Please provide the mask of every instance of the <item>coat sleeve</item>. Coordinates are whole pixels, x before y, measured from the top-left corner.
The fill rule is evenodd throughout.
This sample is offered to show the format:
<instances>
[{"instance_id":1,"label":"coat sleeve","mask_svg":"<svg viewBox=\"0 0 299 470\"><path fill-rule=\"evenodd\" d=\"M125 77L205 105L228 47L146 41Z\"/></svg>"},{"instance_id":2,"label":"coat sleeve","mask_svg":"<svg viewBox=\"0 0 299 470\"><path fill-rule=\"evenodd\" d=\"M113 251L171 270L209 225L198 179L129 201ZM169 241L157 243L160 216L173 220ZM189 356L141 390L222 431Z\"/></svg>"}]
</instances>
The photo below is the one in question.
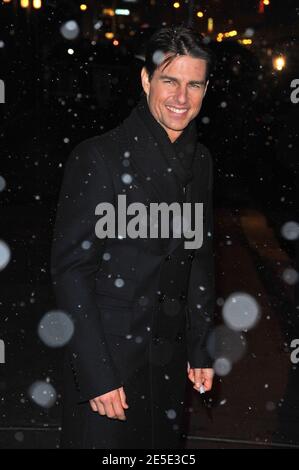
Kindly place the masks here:
<instances>
[{"instance_id":1,"label":"coat sleeve","mask_svg":"<svg viewBox=\"0 0 299 470\"><path fill-rule=\"evenodd\" d=\"M66 352L70 362L79 394L78 401L86 401L120 387L121 383L107 345L102 326L99 308L96 303L94 284L97 271L100 265L105 247L105 241L96 237L95 232L96 219L95 208L101 202L111 202L113 198L113 186L109 172L104 160L98 151L91 139L81 143L73 150L66 163L57 209L51 253L51 271L53 286L58 308L67 313L72 319L74 326L74 335L66 347Z\"/></svg>"},{"instance_id":2,"label":"coat sleeve","mask_svg":"<svg viewBox=\"0 0 299 470\"><path fill-rule=\"evenodd\" d=\"M206 197L203 210L204 215L203 224L203 242L201 247L196 250L191 269L188 293L188 305L189 327L187 331L187 338L188 358L191 368L208 368L212 367L213 362L207 349L207 340L213 327L215 303L215 282L214 263L213 240L213 163L209 151L205 148L205 158L208 164L207 173L207 186Z\"/></svg>"}]
</instances>

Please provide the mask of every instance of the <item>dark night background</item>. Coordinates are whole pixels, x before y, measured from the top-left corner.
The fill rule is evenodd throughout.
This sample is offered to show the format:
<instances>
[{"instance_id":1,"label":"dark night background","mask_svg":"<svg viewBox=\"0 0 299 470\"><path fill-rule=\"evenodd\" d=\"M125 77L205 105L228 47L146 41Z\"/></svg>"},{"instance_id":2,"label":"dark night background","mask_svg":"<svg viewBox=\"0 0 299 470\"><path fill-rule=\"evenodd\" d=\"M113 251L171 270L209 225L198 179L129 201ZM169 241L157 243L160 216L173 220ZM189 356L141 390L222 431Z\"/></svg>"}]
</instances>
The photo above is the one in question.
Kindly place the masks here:
<instances>
[{"instance_id":1,"label":"dark night background","mask_svg":"<svg viewBox=\"0 0 299 470\"><path fill-rule=\"evenodd\" d=\"M254 328L240 335L245 350L228 375L217 376L206 407L190 387L186 410L186 448L299 447L299 388L298 365L291 361L291 342L299 337L298 248L299 241L298 126L299 105L291 101L291 81L299 77L299 7L297 1L223 0L181 1L176 9L172 0L41 1L41 8L34 8L31 0L21 8L19 0L0 1L0 79L5 83L5 103L0 104L1 118L0 143L0 337L5 343L5 364L0 364L0 448L56 448L59 439L62 348L48 348L38 336L38 326L42 316L56 308L51 286L49 262L52 232L58 195L65 162L72 148L84 139L111 129L127 116L139 97L141 90L139 75L143 62L144 43L157 27L184 22L202 32L218 60L201 113L197 119L199 138L210 150L214 159L215 217L215 242L217 282L217 312L219 325L223 323L221 306L232 293L241 292L251 295L260 305L261 319ZM51 407L42 407L30 398L29 388L38 381L54 386L57 396ZM9 247L11 256L8 265L1 268L2 246ZM130 9L130 16L110 15L117 8ZM76 37L68 40L60 29L64 24ZM224 349L228 357L235 344L225 344ZM280 57L283 69L278 71L276 60ZM286 227L293 221L292 234ZM224 32L233 32L230 37L225 37Z\"/></svg>"}]
</instances>

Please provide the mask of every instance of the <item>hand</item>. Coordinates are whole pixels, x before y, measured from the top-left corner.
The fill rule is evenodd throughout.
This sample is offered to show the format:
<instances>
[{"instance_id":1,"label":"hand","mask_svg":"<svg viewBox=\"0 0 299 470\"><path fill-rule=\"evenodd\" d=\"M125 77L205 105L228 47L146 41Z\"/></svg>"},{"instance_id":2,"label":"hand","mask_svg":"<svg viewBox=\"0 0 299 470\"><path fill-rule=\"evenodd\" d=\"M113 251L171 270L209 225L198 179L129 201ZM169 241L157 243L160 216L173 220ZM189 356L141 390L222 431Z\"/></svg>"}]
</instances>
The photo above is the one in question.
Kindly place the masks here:
<instances>
[{"instance_id":1,"label":"hand","mask_svg":"<svg viewBox=\"0 0 299 470\"><path fill-rule=\"evenodd\" d=\"M93 399L89 401L92 410L98 413L102 416L106 415L108 417L112 419L126 420L124 409L130 408L129 407L126 401L126 397L123 386Z\"/></svg>"},{"instance_id":2,"label":"hand","mask_svg":"<svg viewBox=\"0 0 299 470\"><path fill-rule=\"evenodd\" d=\"M193 388L198 391L199 391L201 385L204 385L205 391L210 391L212 387L214 374L214 370L211 368L190 368L190 365L188 361L187 371L189 380L194 384Z\"/></svg>"}]
</instances>

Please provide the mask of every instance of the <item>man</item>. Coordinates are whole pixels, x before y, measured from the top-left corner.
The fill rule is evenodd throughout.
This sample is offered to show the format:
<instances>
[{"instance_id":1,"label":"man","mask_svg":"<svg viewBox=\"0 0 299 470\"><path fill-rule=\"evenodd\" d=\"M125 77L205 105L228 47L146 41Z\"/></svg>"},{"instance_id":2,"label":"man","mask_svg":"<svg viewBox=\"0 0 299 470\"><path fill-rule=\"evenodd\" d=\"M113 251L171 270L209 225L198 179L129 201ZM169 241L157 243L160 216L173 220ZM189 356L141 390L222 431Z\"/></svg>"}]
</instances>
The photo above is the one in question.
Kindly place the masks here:
<instances>
[{"instance_id":1,"label":"man","mask_svg":"<svg viewBox=\"0 0 299 470\"><path fill-rule=\"evenodd\" d=\"M52 251L52 273L58 306L73 318L75 332L68 346L65 364L65 388L62 448L179 448L185 390L188 377L197 391L203 386L206 392L211 389L213 377L212 363L206 348L207 339L212 326L214 303L214 280L212 238L212 161L208 150L198 142L194 119L199 113L207 88L211 58L197 33L182 26L161 29L150 39L141 78L144 94L127 119L116 128L101 136L84 141L74 149L66 165L58 207ZM127 204L142 203L147 207L154 203L203 203L203 243L199 249L185 249L184 238L98 237L95 228L98 221L96 206L104 202L116 205L118 195L127 195Z\"/></svg>"}]
</instances>

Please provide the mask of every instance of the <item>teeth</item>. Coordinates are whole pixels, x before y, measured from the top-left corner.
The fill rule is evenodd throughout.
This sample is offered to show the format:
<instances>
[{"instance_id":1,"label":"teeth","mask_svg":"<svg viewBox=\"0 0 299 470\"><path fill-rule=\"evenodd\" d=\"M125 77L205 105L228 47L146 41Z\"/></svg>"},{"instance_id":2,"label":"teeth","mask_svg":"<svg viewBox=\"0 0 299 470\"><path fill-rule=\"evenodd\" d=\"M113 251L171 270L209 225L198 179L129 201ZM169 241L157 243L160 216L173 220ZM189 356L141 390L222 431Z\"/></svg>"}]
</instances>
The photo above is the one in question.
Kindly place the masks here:
<instances>
[{"instance_id":1,"label":"teeth","mask_svg":"<svg viewBox=\"0 0 299 470\"><path fill-rule=\"evenodd\" d=\"M186 112L188 110L186 109L179 109L172 107L168 106L168 110L169 109L174 112L178 114L182 114Z\"/></svg>"}]
</instances>

